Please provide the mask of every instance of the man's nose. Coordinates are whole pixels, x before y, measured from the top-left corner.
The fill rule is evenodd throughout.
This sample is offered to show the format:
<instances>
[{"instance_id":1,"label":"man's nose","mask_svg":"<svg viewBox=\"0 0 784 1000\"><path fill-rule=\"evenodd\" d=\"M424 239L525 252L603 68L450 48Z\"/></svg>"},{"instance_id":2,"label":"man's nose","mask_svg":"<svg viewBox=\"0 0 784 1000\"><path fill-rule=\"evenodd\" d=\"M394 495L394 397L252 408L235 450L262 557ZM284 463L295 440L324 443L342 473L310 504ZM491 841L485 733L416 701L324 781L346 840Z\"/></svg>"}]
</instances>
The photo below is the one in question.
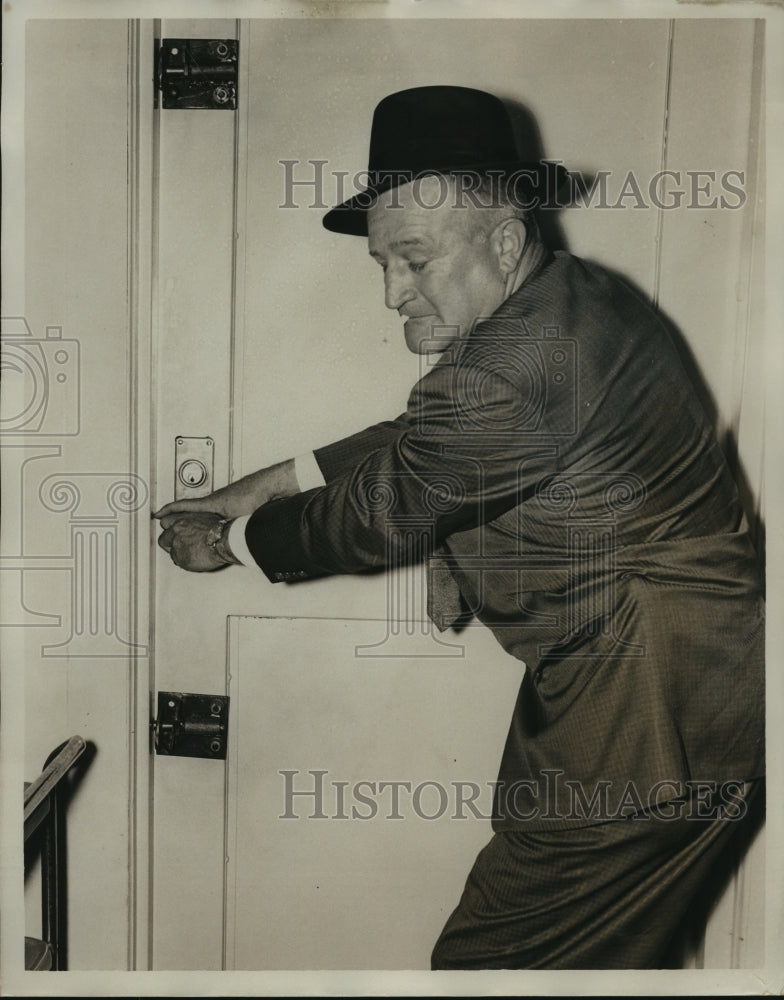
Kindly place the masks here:
<instances>
[{"instance_id":1,"label":"man's nose","mask_svg":"<svg viewBox=\"0 0 784 1000\"><path fill-rule=\"evenodd\" d=\"M385 287L385 305L391 309L399 309L407 302L412 300L416 295L416 291L414 287L412 273L404 262L400 265L388 265L384 273Z\"/></svg>"}]
</instances>

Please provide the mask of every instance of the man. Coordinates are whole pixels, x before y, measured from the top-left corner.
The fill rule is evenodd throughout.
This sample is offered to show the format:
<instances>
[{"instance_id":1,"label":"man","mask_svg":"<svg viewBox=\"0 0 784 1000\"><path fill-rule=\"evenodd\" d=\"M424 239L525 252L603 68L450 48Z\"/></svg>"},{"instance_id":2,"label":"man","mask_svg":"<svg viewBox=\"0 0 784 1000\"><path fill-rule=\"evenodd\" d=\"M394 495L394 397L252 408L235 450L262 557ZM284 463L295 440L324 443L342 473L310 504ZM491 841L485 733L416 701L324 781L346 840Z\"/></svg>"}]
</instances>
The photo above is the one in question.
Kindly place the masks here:
<instances>
[{"instance_id":1,"label":"man","mask_svg":"<svg viewBox=\"0 0 784 1000\"><path fill-rule=\"evenodd\" d=\"M480 855L433 952L433 968L634 968L660 965L678 919L744 816L763 770L763 608L755 562L733 482L664 326L638 294L600 268L543 246L531 207L545 200L554 172L518 156L505 107L490 95L460 87L428 87L392 94L375 109L367 190L326 215L326 228L368 238L369 252L383 270L386 305L400 313L409 350L441 355L412 390L406 414L316 452L314 457L259 471L203 499L164 506L160 544L186 570L205 571L238 561L258 564L271 580L296 580L431 559L431 613L441 628L475 615L526 668L503 755L494 805L494 837ZM425 550L389 527L394 518L427 524Z\"/></svg>"}]
</instances>

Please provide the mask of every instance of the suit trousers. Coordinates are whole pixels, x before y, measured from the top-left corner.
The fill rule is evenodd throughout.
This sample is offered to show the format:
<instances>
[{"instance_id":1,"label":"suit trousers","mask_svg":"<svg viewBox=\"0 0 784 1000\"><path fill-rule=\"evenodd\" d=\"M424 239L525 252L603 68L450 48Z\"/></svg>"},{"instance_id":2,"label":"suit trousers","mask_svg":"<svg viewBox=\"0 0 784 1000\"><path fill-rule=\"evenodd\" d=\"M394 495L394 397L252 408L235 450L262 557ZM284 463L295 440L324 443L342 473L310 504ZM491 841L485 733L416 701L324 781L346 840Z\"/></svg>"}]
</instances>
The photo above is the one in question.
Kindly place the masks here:
<instances>
[{"instance_id":1,"label":"suit trousers","mask_svg":"<svg viewBox=\"0 0 784 1000\"><path fill-rule=\"evenodd\" d=\"M629 969L666 967L667 956L682 920L699 889L721 874L720 858L737 835L760 819L762 780L741 785L740 809L706 809L706 802L687 804L672 818L672 802L654 812L582 827L532 832L499 831L477 857L459 903L445 925L432 953L432 969Z\"/></svg>"}]
</instances>

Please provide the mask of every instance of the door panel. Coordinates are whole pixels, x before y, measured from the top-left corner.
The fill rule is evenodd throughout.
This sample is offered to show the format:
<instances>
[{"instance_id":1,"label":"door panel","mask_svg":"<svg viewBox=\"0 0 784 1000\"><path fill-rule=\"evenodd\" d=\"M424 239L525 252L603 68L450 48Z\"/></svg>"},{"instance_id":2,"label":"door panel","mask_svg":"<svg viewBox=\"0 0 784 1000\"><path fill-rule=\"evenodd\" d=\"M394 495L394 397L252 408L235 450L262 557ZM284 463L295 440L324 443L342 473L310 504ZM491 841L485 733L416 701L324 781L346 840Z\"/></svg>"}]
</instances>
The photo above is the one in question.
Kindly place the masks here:
<instances>
[{"instance_id":1,"label":"door panel","mask_svg":"<svg viewBox=\"0 0 784 1000\"><path fill-rule=\"evenodd\" d=\"M327 232L321 227L322 210L339 196L341 171L346 198L351 193L350 180L366 168L370 122L375 103L391 91L423 84L458 84L492 90L535 116L545 154L589 175L604 165L648 177L658 169L663 125L668 28L666 22L555 22L527 20L487 21L328 21L314 20L251 21L248 26L247 187L244 318L243 427L239 472L325 444L372 422L399 413L418 374L418 361L406 351L397 314L384 309L381 271L369 257L365 241ZM656 217L654 211L588 211L577 209L557 214L570 250L622 269L649 294L654 290ZM550 72L557 52L580 52L593 114L576 97L573 78ZM635 111L634 139L620 126L633 99Z\"/></svg>"},{"instance_id":2,"label":"door panel","mask_svg":"<svg viewBox=\"0 0 784 1000\"><path fill-rule=\"evenodd\" d=\"M375 620L230 618L228 658L233 717L229 764L226 964L231 969L428 969L431 946L459 896L474 856L489 839L493 787L506 732L497 719L509 716L522 675L522 665L508 657L485 628L470 628L461 637L466 652L462 659L433 658L423 635L407 636L408 657L359 657L355 647L375 643L384 624Z\"/></svg>"}]
</instances>

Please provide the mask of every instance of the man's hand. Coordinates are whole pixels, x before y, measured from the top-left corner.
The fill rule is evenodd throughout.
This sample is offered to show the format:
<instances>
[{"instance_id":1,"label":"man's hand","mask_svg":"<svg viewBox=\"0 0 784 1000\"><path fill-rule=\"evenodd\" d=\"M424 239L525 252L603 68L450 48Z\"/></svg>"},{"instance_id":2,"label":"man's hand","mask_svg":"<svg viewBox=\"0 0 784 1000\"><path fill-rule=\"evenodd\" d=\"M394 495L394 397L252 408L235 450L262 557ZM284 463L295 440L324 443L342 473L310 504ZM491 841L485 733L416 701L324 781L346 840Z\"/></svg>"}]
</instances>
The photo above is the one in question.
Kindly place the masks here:
<instances>
[{"instance_id":1,"label":"man's hand","mask_svg":"<svg viewBox=\"0 0 784 1000\"><path fill-rule=\"evenodd\" d=\"M217 490L206 497L173 501L167 504L152 516L162 519L176 513L193 513L212 512L229 519L251 514L259 507L271 500L295 494L299 491L293 460L288 461L260 470Z\"/></svg>"},{"instance_id":2,"label":"man's hand","mask_svg":"<svg viewBox=\"0 0 784 1000\"><path fill-rule=\"evenodd\" d=\"M224 518L218 513L210 512L182 513L167 514L160 518L163 531L158 540L159 546L169 553L176 566L192 572L206 572L216 570L228 564L220 557L210 542L210 533L215 536Z\"/></svg>"}]
</instances>

